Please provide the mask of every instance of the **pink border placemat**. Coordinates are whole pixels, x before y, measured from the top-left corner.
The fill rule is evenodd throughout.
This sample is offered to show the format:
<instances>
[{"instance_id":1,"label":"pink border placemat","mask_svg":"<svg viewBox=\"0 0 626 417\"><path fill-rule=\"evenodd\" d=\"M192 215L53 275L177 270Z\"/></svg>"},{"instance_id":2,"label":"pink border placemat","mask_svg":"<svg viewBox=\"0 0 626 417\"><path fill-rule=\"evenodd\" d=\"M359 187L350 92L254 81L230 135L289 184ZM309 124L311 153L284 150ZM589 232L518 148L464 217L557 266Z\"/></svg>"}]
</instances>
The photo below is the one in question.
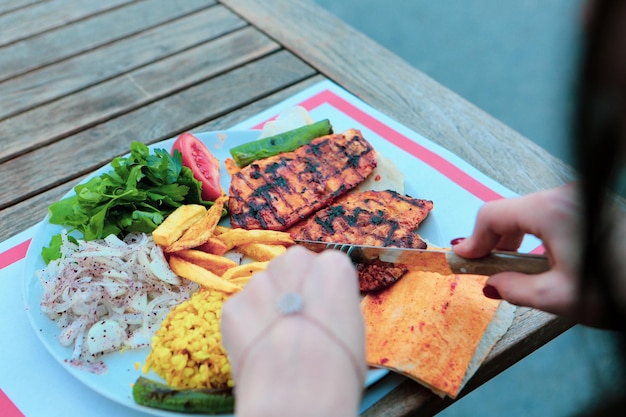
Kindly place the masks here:
<instances>
[{"instance_id":1,"label":"pink border placemat","mask_svg":"<svg viewBox=\"0 0 626 417\"><path fill-rule=\"evenodd\" d=\"M450 182L462 189L480 202L484 202L505 197L516 196L512 192L473 168L455 155L399 124L392 119L372 108L329 81L323 81L295 95L273 107L233 127L234 130L251 129L260 129L265 121L275 118L279 112L299 104L312 113L329 114L340 119L345 116L349 123L356 123L386 141L389 145L424 163ZM7 294L5 285L9 274L3 274L9 267L24 259L36 227L34 227L0 244L0 296L19 297L19 294ZM4 379L4 390L0 387L0 408L3 417L24 417L31 405L19 403L16 398L10 399L6 393L9 389L10 379ZM374 385L365 399L361 411L366 409L396 386L401 380L388 377L389 382L385 385L384 380ZM74 405L65 405L73 413L80 413L87 405L78 403ZM526 249L533 252L542 250L536 241L531 241ZM33 363L33 369L23 370L26 378L30 372L36 375L37 365ZM54 395L49 393L49 400L54 400ZM58 378L68 378L67 373ZM0 362L3 368L9 364ZM130 409L127 415L134 415ZM33 414L28 414L33 417L40 417ZM105 415L107 410L101 410ZM58 371L49 370L53 373Z\"/></svg>"},{"instance_id":2,"label":"pink border placemat","mask_svg":"<svg viewBox=\"0 0 626 417\"><path fill-rule=\"evenodd\" d=\"M26 255L31 240L30 238L8 249L0 254L0 270L24 258Z\"/></svg>"},{"instance_id":3,"label":"pink border placemat","mask_svg":"<svg viewBox=\"0 0 626 417\"><path fill-rule=\"evenodd\" d=\"M470 175L452 162L431 150L419 144L397 130L379 120L329 89L326 89L299 104L309 111L323 104L330 104L363 125L369 128L388 141L404 151L423 161L445 175L450 179L485 202L504 197ZM258 129L262 128L263 123L254 127Z\"/></svg>"},{"instance_id":4,"label":"pink border placemat","mask_svg":"<svg viewBox=\"0 0 626 417\"><path fill-rule=\"evenodd\" d=\"M0 388L0 410L2 413L2 417L24 417L24 415L13 403Z\"/></svg>"}]
</instances>

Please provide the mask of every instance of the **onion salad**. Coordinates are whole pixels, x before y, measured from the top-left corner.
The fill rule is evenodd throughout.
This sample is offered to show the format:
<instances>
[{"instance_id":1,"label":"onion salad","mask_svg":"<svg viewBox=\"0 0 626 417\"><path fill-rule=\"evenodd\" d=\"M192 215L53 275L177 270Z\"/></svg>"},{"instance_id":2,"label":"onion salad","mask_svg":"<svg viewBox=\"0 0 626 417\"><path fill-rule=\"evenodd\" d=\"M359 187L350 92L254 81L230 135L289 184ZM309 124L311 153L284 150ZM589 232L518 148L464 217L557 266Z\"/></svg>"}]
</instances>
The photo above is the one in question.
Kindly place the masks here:
<instances>
[{"instance_id":1,"label":"onion salad","mask_svg":"<svg viewBox=\"0 0 626 417\"><path fill-rule=\"evenodd\" d=\"M59 340L63 346L74 347L68 363L95 373L106 372L106 366L99 357L106 353L149 346L153 334L172 307L190 298L199 286L194 282L178 277L170 268L160 247L154 243L150 235L143 233L130 233L122 240L114 235L91 241L69 239L67 232L62 232L61 258L49 262L46 268L37 271L37 276L44 289L41 305L41 310L61 328Z\"/></svg>"}]
</instances>

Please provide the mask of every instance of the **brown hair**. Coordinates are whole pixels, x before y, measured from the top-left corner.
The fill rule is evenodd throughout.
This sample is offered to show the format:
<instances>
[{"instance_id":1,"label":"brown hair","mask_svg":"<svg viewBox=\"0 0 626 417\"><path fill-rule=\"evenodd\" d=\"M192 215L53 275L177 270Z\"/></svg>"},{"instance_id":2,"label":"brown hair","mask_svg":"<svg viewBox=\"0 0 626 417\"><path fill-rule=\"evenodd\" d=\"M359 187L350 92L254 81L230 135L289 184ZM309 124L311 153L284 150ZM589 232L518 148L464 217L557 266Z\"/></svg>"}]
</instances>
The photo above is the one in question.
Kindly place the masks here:
<instances>
[{"instance_id":1,"label":"brown hair","mask_svg":"<svg viewBox=\"0 0 626 417\"><path fill-rule=\"evenodd\" d=\"M611 250L611 243L615 244L617 219L611 207L615 200L612 196L619 195L620 175L623 166L626 141L626 0L597 0L590 4L583 58L581 65L579 93L576 120L574 124L577 148L577 165L580 175L582 216L581 295L596 292L602 300L604 319L611 328L619 330L621 335L621 363L615 366L621 366L621 398L598 399L596 408L591 411L590 415L622 415L626 405L626 396L623 387L626 382L625 364L626 306L615 287L616 280L625 279L626 271L615 267L616 256L625 257L626 253L618 253L619 249ZM615 248L624 248L623 243Z\"/></svg>"},{"instance_id":2,"label":"brown hair","mask_svg":"<svg viewBox=\"0 0 626 417\"><path fill-rule=\"evenodd\" d=\"M625 307L620 303L613 288L614 277L626 271L619 271L613 266L615 253L606 249L608 244L614 241L615 221L614 212L609 209L613 200L610 196L616 193L623 160L623 149L626 144L626 0L602 0L593 2L587 29L587 38L583 57L576 123L577 149L577 159L582 194L583 220L581 278L583 291L599 291L605 303L605 317L611 328L626 331Z\"/></svg>"}]
</instances>

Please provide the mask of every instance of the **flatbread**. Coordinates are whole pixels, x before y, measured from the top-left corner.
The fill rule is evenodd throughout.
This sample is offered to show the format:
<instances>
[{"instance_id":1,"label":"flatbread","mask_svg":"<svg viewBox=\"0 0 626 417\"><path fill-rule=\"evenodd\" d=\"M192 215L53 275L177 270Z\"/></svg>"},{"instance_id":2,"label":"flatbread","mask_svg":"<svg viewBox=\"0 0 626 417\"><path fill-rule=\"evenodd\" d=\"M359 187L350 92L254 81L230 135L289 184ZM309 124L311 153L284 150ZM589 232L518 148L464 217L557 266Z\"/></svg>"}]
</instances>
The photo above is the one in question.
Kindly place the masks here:
<instances>
[{"instance_id":1,"label":"flatbread","mask_svg":"<svg viewBox=\"0 0 626 417\"><path fill-rule=\"evenodd\" d=\"M510 327L515 316L516 307L505 301L501 301L480 342L474 353L462 382L461 389L463 388L469 379L473 376L497 342L503 337Z\"/></svg>"},{"instance_id":2,"label":"flatbread","mask_svg":"<svg viewBox=\"0 0 626 417\"><path fill-rule=\"evenodd\" d=\"M424 385L440 396L455 398L467 379L468 370L475 371L491 348L503 333L509 327L505 322L503 326L497 326L497 334L486 337L480 352L476 352L501 302L484 297L482 290L487 277L472 275L442 275L430 272L410 271L392 286L380 292L366 295L361 304L365 322L366 336L366 359L370 366L387 368L411 378Z\"/></svg>"},{"instance_id":3,"label":"flatbread","mask_svg":"<svg viewBox=\"0 0 626 417\"><path fill-rule=\"evenodd\" d=\"M392 190L400 194L404 194L404 182L405 178L403 173L399 170L392 160L376 152L377 165L373 172L360 184L349 192L372 191L377 191Z\"/></svg>"}]
</instances>

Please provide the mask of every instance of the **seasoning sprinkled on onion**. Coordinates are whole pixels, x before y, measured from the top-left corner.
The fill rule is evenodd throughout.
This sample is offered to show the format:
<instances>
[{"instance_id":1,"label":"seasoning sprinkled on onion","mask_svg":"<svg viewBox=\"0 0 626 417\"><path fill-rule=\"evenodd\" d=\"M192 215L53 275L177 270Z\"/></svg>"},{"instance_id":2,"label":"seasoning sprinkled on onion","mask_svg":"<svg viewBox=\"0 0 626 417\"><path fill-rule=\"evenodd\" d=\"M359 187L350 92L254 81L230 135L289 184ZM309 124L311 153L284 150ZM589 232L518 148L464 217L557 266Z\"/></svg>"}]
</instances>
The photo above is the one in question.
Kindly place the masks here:
<instances>
[{"instance_id":1,"label":"seasoning sprinkled on onion","mask_svg":"<svg viewBox=\"0 0 626 417\"><path fill-rule=\"evenodd\" d=\"M104 353L147 346L154 331L172 307L190 298L199 286L191 281L181 279L171 271L161 250L153 241L150 235L134 233L122 240L112 235L100 240L71 242L64 231L62 235L61 258L50 262L45 269L37 270L37 275L44 289L41 305L42 310L62 329L58 340L65 346L73 346L73 353L67 362L93 372L104 372L107 366L98 358Z\"/></svg>"}]
</instances>

